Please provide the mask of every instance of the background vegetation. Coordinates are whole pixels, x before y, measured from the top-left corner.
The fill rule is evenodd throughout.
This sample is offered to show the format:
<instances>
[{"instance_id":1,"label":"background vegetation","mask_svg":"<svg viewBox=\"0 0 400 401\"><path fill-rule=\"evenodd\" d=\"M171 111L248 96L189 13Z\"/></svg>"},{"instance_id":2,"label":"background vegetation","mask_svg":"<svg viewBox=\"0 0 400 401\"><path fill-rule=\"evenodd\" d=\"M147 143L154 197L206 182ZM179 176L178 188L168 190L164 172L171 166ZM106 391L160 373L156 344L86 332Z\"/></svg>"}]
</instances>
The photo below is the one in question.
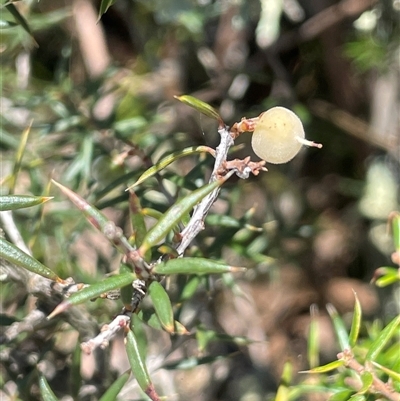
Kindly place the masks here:
<instances>
[{"instance_id":1,"label":"background vegetation","mask_svg":"<svg viewBox=\"0 0 400 401\"><path fill-rule=\"evenodd\" d=\"M191 146L218 146L217 122L173 98L187 93L216 107L228 126L278 104L294 110L304 122L307 137L324 144L322 150L307 149L286 165L267 165L269 171L244 179L232 176L223 187L205 222L205 228L186 251L186 256L201 257L247 268L247 272L218 275L171 275L164 283L172 303L174 316L191 334L175 335L142 323L155 309L147 296L142 303L143 316L134 324L141 354L157 392L169 400L329 400L368 400L385 399L375 379L388 383L394 401L399 399L399 292L395 249L399 253L398 211L399 153L399 2L386 0L298 1L118 0L103 14L109 1L39 1L3 2L1 10L1 161L2 195L55 196L44 204L0 214L5 237L64 279L71 277L77 283L96 284L120 269L121 255L103 235L94 229L50 179L74 191L132 236L132 216L144 216L148 228L179 199L208 182L214 160L204 154L183 157L134 188L142 210L135 214L126 188L162 157ZM78 345L95 337L100 327L111 322L122 310L122 300L98 299L73 307L75 315L31 322L34 311L50 313L60 300L57 296L34 297L35 283L13 270L8 259L1 264L1 399L14 400L61 399L100 400L146 400L138 371L130 377L128 369L137 365L127 357L122 330L105 349L86 355ZM238 137L229 158L258 160L250 146L250 133ZM348 366L330 365L319 375L297 373L336 361L338 352L351 349L356 357L342 355ZM363 375L347 362L357 360L371 375ZM169 247L155 251L155 255L174 252ZM388 217L394 230L387 230ZM379 286L369 283L374 276ZM165 245L174 246L172 237Z\"/></svg>"}]
</instances>

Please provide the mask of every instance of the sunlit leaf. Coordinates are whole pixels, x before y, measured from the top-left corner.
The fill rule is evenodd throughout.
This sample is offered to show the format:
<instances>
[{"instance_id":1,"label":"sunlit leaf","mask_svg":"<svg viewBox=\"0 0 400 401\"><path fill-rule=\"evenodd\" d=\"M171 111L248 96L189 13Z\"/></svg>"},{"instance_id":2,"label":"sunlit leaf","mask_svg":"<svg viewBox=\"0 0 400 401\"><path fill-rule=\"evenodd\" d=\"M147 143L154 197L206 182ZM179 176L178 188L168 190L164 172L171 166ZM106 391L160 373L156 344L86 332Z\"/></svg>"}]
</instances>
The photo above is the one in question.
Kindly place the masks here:
<instances>
[{"instance_id":1,"label":"sunlit leaf","mask_svg":"<svg viewBox=\"0 0 400 401\"><path fill-rule=\"evenodd\" d=\"M175 204L168 209L160 220L149 231L145 237L139 251L140 255L146 255L147 250L159 243L172 229L182 218L187 213L200 201L206 196L225 182L228 176L225 177L208 184L191 193L175 203Z\"/></svg>"},{"instance_id":2,"label":"sunlit leaf","mask_svg":"<svg viewBox=\"0 0 400 401\"><path fill-rule=\"evenodd\" d=\"M351 396L354 392L355 391L349 390L342 390L336 392L332 395L329 397L329 401L348 401Z\"/></svg>"},{"instance_id":3,"label":"sunlit leaf","mask_svg":"<svg viewBox=\"0 0 400 401\"><path fill-rule=\"evenodd\" d=\"M316 367L306 371L302 371L301 373L323 373L331 371L336 369L344 365L344 361L342 360L336 360L334 361L329 363L325 365Z\"/></svg>"},{"instance_id":4,"label":"sunlit leaf","mask_svg":"<svg viewBox=\"0 0 400 401\"><path fill-rule=\"evenodd\" d=\"M64 283L64 280L60 278L57 274L47 267L31 256L27 254L17 247L6 240L0 236L0 256L6 260L31 272L39 275L48 279L55 281L59 283Z\"/></svg>"},{"instance_id":5,"label":"sunlit leaf","mask_svg":"<svg viewBox=\"0 0 400 401\"><path fill-rule=\"evenodd\" d=\"M95 298L112 290L114 290L131 284L136 277L135 273L129 272L121 274L112 276L105 279L97 283L84 288L77 292L72 294L69 298L58 305L48 317L50 319L58 314L63 312L71 306L79 304Z\"/></svg>"},{"instance_id":6,"label":"sunlit leaf","mask_svg":"<svg viewBox=\"0 0 400 401\"><path fill-rule=\"evenodd\" d=\"M376 361L371 361L373 365L382 371L386 374L392 379L400 383L400 373L397 371L392 370L375 362ZM398 352L398 343L396 346ZM397 355L398 357L398 353L397 351Z\"/></svg>"},{"instance_id":7,"label":"sunlit leaf","mask_svg":"<svg viewBox=\"0 0 400 401\"><path fill-rule=\"evenodd\" d=\"M58 401L58 399L50 387L46 379L43 375L39 375L39 386L41 395L43 399L43 401Z\"/></svg>"},{"instance_id":8,"label":"sunlit leaf","mask_svg":"<svg viewBox=\"0 0 400 401\"><path fill-rule=\"evenodd\" d=\"M245 267L239 267L229 266L220 262L213 260L202 258L194 258L189 257L183 258L172 259L155 265L152 271L154 273L165 275L174 274L195 274L199 275L206 274L218 274L230 272L237 272L244 271Z\"/></svg>"},{"instance_id":9,"label":"sunlit leaf","mask_svg":"<svg viewBox=\"0 0 400 401\"><path fill-rule=\"evenodd\" d=\"M148 293L152 301L157 315L164 329L172 334L174 331L174 320L172 307L170 299L167 293L162 285L158 282L154 281L150 285L148 289Z\"/></svg>"},{"instance_id":10,"label":"sunlit leaf","mask_svg":"<svg viewBox=\"0 0 400 401\"><path fill-rule=\"evenodd\" d=\"M371 345L366 356L366 360L370 361L374 361L378 356L382 350L386 345L392 338L396 332L397 327L400 323L400 315L398 315L382 330L378 336Z\"/></svg>"},{"instance_id":11,"label":"sunlit leaf","mask_svg":"<svg viewBox=\"0 0 400 401\"><path fill-rule=\"evenodd\" d=\"M290 362L286 362L284 365L282 374L276 396L275 401L289 401L289 386L292 380L293 368L292 364Z\"/></svg>"},{"instance_id":12,"label":"sunlit leaf","mask_svg":"<svg viewBox=\"0 0 400 401\"><path fill-rule=\"evenodd\" d=\"M160 171L164 169L169 165L180 158L190 155L201 153L205 153L206 152L215 155L215 151L211 148L206 146L192 146L194 147L189 147L179 151L170 154L159 161L141 175L136 182L127 189L128 190L140 184L147 179L153 176Z\"/></svg>"},{"instance_id":13,"label":"sunlit leaf","mask_svg":"<svg viewBox=\"0 0 400 401\"><path fill-rule=\"evenodd\" d=\"M39 205L48 201L49 200L53 199L53 197L36 196L22 195L4 195L0 197L0 211L10 210L14 210Z\"/></svg>"},{"instance_id":14,"label":"sunlit leaf","mask_svg":"<svg viewBox=\"0 0 400 401\"><path fill-rule=\"evenodd\" d=\"M363 371L360 376L362 383L362 388L356 393L360 395L366 393L370 388L373 383L374 378L371 372L367 371Z\"/></svg>"},{"instance_id":15,"label":"sunlit leaf","mask_svg":"<svg viewBox=\"0 0 400 401\"><path fill-rule=\"evenodd\" d=\"M371 281L371 282L376 284L378 287L382 288L392 284L400 281L400 269L395 268L391 267L384 266L375 270L374 275L374 276Z\"/></svg>"},{"instance_id":16,"label":"sunlit leaf","mask_svg":"<svg viewBox=\"0 0 400 401\"><path fill-rule=\"evenodd\" d=\"M350 347L354 347L357 341L360 329L362 318L362 312L361 305L358 298L356 293L354 291L355 301L352 323L350 332L349 337L349 343Z\"/></svg>"},{"instance_id":17,"label":"sunlit leaf","mask_svg":"<svg viewBox=\"0 0 400 401\"><path fill-rule=\"evenodd\" d=\"M215 119L219 122L220 126L224 124L222 119L217 111L213 107L202 101L194 97L187 95L183 95L181 96L174 96L176 99L189 106L195 109L201 113L211 118Z\"/></svg>"}]
</instances>

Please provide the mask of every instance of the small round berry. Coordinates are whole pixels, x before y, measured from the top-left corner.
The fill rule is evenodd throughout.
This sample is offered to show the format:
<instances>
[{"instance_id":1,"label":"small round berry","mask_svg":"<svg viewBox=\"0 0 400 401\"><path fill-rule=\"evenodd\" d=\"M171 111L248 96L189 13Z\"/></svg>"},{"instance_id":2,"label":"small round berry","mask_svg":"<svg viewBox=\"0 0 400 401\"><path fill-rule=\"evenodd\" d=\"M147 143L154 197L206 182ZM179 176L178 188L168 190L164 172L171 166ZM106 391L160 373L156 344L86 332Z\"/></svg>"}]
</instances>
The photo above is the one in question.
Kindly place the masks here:
<instances>
[{"instance_id":1,"label":"small round berry","mask_svg":"<svg viewBox=\"0 0 400 401\"><path fill-rule=\"evenodd\" d=\"M296 156L303 144L307 144L304 129L301 121L297 115L290 110L283 107L273 107L261 115L255 127L252 137L252 147L257 156L269 163L277 164L286 163Z\"/></svg>"}]
</instances>

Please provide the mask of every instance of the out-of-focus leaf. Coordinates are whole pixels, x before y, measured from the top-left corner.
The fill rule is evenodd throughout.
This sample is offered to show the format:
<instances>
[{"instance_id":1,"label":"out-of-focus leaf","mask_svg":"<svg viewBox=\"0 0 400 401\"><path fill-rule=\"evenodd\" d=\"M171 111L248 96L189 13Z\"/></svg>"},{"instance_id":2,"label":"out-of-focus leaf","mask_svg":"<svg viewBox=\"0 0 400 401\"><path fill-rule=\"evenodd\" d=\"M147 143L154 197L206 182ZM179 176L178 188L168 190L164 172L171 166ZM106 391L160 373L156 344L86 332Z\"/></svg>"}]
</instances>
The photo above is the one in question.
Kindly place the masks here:
<instances>
[{"instance_id":1,"label":"out-of-focus leaf","mask_svg":"<svg viewBox=\"0 0 400 401\"><path fill-rule=\"evenodd\" d=\"M220 262L213 260L202 258L194 258L189 257L183 258L172 259L155 265L152 271L155 273L164 275L173 274L195 274L199 275L204 274L218 274L230 272L237 272L244 271L245 267L239 267L229 266Z\"/></svg>"},{"instance_id":2,"label":"out-of-focus leaf","mask_svg":"<svg viewBox=\"0 0 400 401\"><path fill-rule=\"evenodd\" d=\"M17 247L6 240L0 236L0 256L8 261L25 269L31 272L39 275L48 279L55 281L59 283L64 283L66 282L62 279L55 273L47 267L31 256L27 254Z\"/></svg>"},{"instance_id":3,"label":"out-of-focus leaf","mask_svg":"<svg viewBox=\"0 0 400 401\"><path fill-rule=\"evenodd\" d=\"M63 312L71 306L79 304L97 297L109 291L117 289L128 285L133 282L134 279L136 279L136 275L131 272L121 274L112 276L107 278L102 281L84 288L81 290L73 294L66 300L60 303L47 318L50 319L58 314Z\"/></svg>"},{"instance_id":4,"label":"out-of-focus leaf","mask_svg":"<svg viewBox=\"0 0 400 401\"><path fill-rule=\"evenodd\" d=\"M334 393L334 394L329 397L329 401L348 401L353 393L354 393L354 391L348 390L341 390Z\"/></svg>"},{"instance_id":5,"label":"out-of-focus leaf","mask_svg":"<svg viewBox=\"0 0 400 401\"><path fill-rule=\"evenodd\" d=\"M375 282L375 284L379 287L385 287L394 283L400 281L400 269L397 269L392 267L388 267L384 266L379 268L375 270L374 275L374 276L371 281L371 282Z\"/></svg>"},{"instance_id":6,"label":"out-of-focus leaf","mask_svg":"<svg viewBox=\"0 0 400 401\"><path fill-rule=\"evenodd\" d=\"M4 29L11 28L17 26L18 26L18 24L14 22L5 20L1 19L3 20L0 20L0 29Z\"/></svg>"},{"instance_id":7,"label":"out-of-focus leaf","mask_svg":"<svg viewBox=\"0 0 400 401\"><path fill-rule=\"evenodd\" d=\"M318 313L318 308L316 304L313 304L310 309L311 319L309 328L308 339L308 360L310 368L313 368L319 365L319 336Z\"/></svg>"},{"instance_id":8,"label":"out-of-focus leaf","mask_svg":"<svg viewBox=\"0 0 400 401\"><path fill-rule=\"evenodd\" d=\"M147 232L147 230L142 212L142 208L141 206L139 197L132 191L130 191L129 196L129 207L131 224L132 224L133 235L136 247L140 246Z\"/></svg>"},{"instance_id":9,"label":"out-of-focus leaf","mask_svg":"<svg viewBox=\"0 0 400 401\"><path fill-rule=\"evenodd\" d=\"M124 373L114 381L104 394L100 397L99 401L114 401L116 400L118 395L128 380L130 376L130 371L128 371Z\"/></svg>"},{"instance_id":10,"label":"out-of-focus leaf","mask_svg":"<svg viewBox=\"0 0 400 401\"><path fill-rule=\"evenodd\" d=\"M196 276L190 277L188 281L185 285L179 298L180 302L182 302L191 298L195 293L201 282L201 278L197 275Z\"/></svg>"},{"instance_id":11,"label":"out-of-focus leaf","mask_svg":"<svg viewBox=\"0 0 400 401\"><path fill-rule=\"evenodd\" d=\"M79 391L81 387L82 380L81 373L81 354L82 352L81 347L76 347L72 355L72 360L70 372L70 376L71 396L75 399L79 398L78 397Z\"/></svg>"},{"instance_id":12,"label":"out-of-focus leaf","mask_svg":"<svg viewBox=\"0 0 400 401\"><path fill-rule=\"evenodd\" d=\"M373 383L373 378L374 380L372 373L368 371L363 371L360 376L362 383L362 387L357 393L358 395L365 394L370 388Z\"/></svg>"},{"instance_id":13,"label":"out-of-focus leaf","mask_svg":"<svg viewBox=\"0 0 400 401\"><path fill-rule=\"evenodd\" d=\"M172 307L170 299L167 293L162 285L158 282L154 281L150 285L148 289L148 293L152 301L157 315L162 325L167 332L173 333L175 328L174 327L174 320Z\"/></svg>"},{"instance_id":14,"label":"out-of-focus leaf","mask_svg":"<svg viewBox=\"0 0 400 401\"><path fill-rule=\"evenodd\" d=\"M366 356L366 360L370 361L374 361L378 356L387 343L388 343L396 332L397 327L400 323L400 315L399 315L393 319L381 332L371 345Z\"/></svg>"},{"instance_id":15,"label":"out-of-focus leaf","mask_svg":"<svg viewBox=\"0 0 400 401\"><path fill-rule=\"evenodd\" d=\"M170 154L159 161L141 175L136 182L127 189L128 190L140 184L147 179L153 176L160 171L164 169L169 165L180 158L186 156L195 154L208 152L214 156L216 152L211 148L207 146L192 146L194 147L189 147L179 151Z\"/></svg>"},{"instance_id":16,"label":"out-of-focus leaf","mask_svg":"<svg viewBox=\"0 0 400 401\"><path fill-rule=\"evenodd\" d=\"M337 336L341 350L345 350L350 348L349 337L344 323L342 319L339 315L335 307L331 304L327 304L326 307L334 326L335 332Z\"/></svg>"},{"instance_id":17,"label":"out-of-focus leaf","mask_svg":"<svg viewBox=\"0 0 400 401\"><path fill-rule=\"evenodd\" d=\"M46 379L43 375L40 375L39 380L39 386L41 394L42 398L43 396L43 401L58 401L58 399L50 387Z\"/></svg>"},{"instance_id":18,"label":"out-of-focus leaf","mask_svg":"<svg viewBox=\"0 0 400 401\"><path fill-rule=\"evenodd\" d=\"M357 341L360 329L362 318L362 312L361 305L358 298L356 293L354 291L355 301L352 323L350 332L349 337L349 343L350 347L354 347Z\"/></svg>"},{"instance_id":19,"label":"out-of-focus leaf","mask_svg":"<svg viewBox=\"0 0 400 401\"><path fill-rule=\"evenodd\" d=\"M284 365L282 374L276 396L275 401L289 401L289 386L291 382L293 373L293 367L291 363L287 361Z\"/></svg>"},{"instance_id":20,"label":"out-of-focus leaf","mask_svg":"<svg viewBox=\"0 0 400 401\"><path fill-rule=\"evenodd\" d=\"M163 368L168 370L183 369L181 370L191 369L204 364L209 364L219 360L227 359L228 355L222 355L220 356L207 356L198 358L196 357L191 357L173 362L168 363L163 365Z\"/></svg>"},{"instance_id":21,"label":"out-of-focus leaf","mask_svg":"<svg viewBox=\"0 0 400 401\"><path fill-rule=\"evenodd\" d=\"M16 153L10 185L10 193L13 193L15 188L16 182L21 166L22 160L25 150L28 139L31 129L31 123L23 132L20 140L18 148ZM14 4L12 6L15 8Z\"/></svg>"},{"instance_id":22,"label":"out-of-focus leaf","mask_svg":"<svg viewBox=\"0 0 400 401\"><path fill-rule=\"evenodd\" d=\"M174 96L176 99L189 106L195 109L201 113L211 118L216 119L219 123L220 125L224 125L223 121L221 117L217 111L213 107L202 101L194 97L187 95L184 95L180 96Z\"/></svg>"},{"instance_id":23,"label":"out-of-focus leaf","mask_svg":"<svg viewBox=\"0 0 400 401\"><path fill-rule=\"evenodd\" d=\"M106 13L109 7L111 7L115 2L115 0L102 0L100 5L98 17L98 23L102 16L102 15Z\"/></svg>"},{"instance_id":24,"label":"out-of-focus leaf","mask_svg":"<svg viewBox=\"0 0 400 401\"><path fill-rule=\"evenodd\" d=\"M30 35L35 46L38 47L38 45L36 41L33 36L32 32L25 18L21 15L13 3L9 3L5 6L7 9L13 16L19 25L21 25L26 32Z\"/></svg>"},{"instance_id":25,"label":"out-of-focus leaf","mask_svg":"<svg viewBox=\"0 0 400 401\"><path fill-rule=\"evenodd\" d=\"M376 361L372 361L372 364L376 367L381 370L386 374L392 379L400 383L400 373L397 371L392 370L375 362ZM397 343L397 347L398 349L398 345Z\"/></svg>"},{"instance_id":26,"label":"out-of-focus leaf","mask_svg":"<svg viewBox=\"0 0 400 401\"><path fill-rule=\"evenodd\" d=\"M397 252L399 252L400 250L400 213L398 212L393 212L390 217L391 224L392 230L392 234L394 243L394 247Z\"/></svg>"},{"instance_id":27,"label":"out-of-focus leaf","mask_svg":"<svg viewBox=\"0 0 400 401\"><path fill-rule=\"evenodd\" d=\"M306 371L302 371L301 373L323 373L331 371L336 369L339 367L344 365L344 361L342 360L336 360L334 361L329 363L325 365L316 367Z\"/></svg>"},{"instance_id":28,"label":"out-of-focus leaf","mask_svg":"<svg viewBox=\"0 0 400 401\"><path fill-rule=\"evenodd\" d=\"M0 197L0 211L10 210L14 210L39 205L48 201L49 200L53 199L53 197L36 196L22 195L5 195Z\"/></svg>"},{"instance_id":29,"label":"out-of-focus leaf","mask_svg":"<svg viewBox=\"0 0 400 401\"><path fill-rule=\"evenodd\" d=\"M151 228L145 237L139 251L140 255L145 255L148 249L155 245L163 239L182 218L187 213L199 202L206 196L214 190L221 186L229 177L228 174L227 176L208 184L191 193L175 203L174 205L169 208L155 226Z\"/></svg>"},{"instance_id":30,"label":"out-of-focus leaf","mask_svg":"<svg viewBox=\"0 0 400 401\"><path fill-rule=\"evenodd\" d=\"M129 361L134 375L139 385L144 392L154 401L160 401L160 399L156 392L152 383L145 364L139 345L133 332L129 329L126 339L126 348Z\"/></svg>"},{"instance_id":31,"label":"out-of-focus leaf","mask_svg":"<svg viewBox=\"0 0 400 401\"><path fill-rule=\"evenodd\" d=\"M349 400L350 401L366 401L366 399L364 395L356 394L352 396L351 396Z\"/></svg>"}]
</instances>

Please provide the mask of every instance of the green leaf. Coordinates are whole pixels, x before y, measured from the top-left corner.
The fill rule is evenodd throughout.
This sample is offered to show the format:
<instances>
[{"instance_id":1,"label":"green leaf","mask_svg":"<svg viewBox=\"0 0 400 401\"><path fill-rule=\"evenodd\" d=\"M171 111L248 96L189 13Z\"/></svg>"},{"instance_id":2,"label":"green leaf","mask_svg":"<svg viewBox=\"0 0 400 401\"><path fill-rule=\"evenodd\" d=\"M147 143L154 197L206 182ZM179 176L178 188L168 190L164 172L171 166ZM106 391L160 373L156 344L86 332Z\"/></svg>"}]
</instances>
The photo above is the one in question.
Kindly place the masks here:
<instances>
[{"instance_id":1,"label":"green leaf","mask_svg":"<svg viewBox=\"0 0 400 401\"><path fill-rule=\"evenodd\" d=\"M146 359L148 343L146 333L144 327L144 322L140 316L134 312L131 317L131 319L130 326L135 336L138 346L139 350L143 353L141 355L143 360L145 360ZM155 314L154 316L158 321L159 329L161 330L162 328L160 323Z\"/></svg>"},{"instance_id":2,"label":"green leaf","mask_svg":"<svg viewBox=\"0 0 400 401\"><path fill-rule=\"evenodd\" d=\"M359 395L364 394L369 390L373 383L374 378L373 377L372 373L367 371L363 371L360 376L362 383L362 388L356 393Z\"/></svg>"},{"instance_id":3,"label":"green leaf","mask_svg":"<svg viewBox=\"0 0 400 401\"><path fill-rule=\"evenodd\" d=\"M14 4L10 3L5 5L8 11L12 14L15 19L31 37L35 46L38 47L38 45L36 41L33 36L32 32L27 22L23 16L21 15L17 9Z\"/></svg>"},{"instance_id":4,"label":"green leaf","mask_svg":"<svg viewBox=\"0 0 400 401\"><path fill-rule=\"evenodd\" d=\"M69 379L70 385L70 393L76 400L78 397L79 391L81 387L82 380L81 373L81 356L82 352L81 347L76 347L72 354L72 360Z\"/></svg>"},{"instance_id":5,"label":"green leaf","mask_svg":"<svg viewBox=\"0 0 400 401\"><path fill-rule=\"evenodd\" d=\"M373 280L372 278L371 282L375 282L376 285L381 288L385 287L392 284L400 281L400 269L389 267L384 266L379 268L375 270Z\"/></svg>"},{"instance_id":6,"label":"green leaf","mask_svg":"<svg viewBox=\"0 0 400 401\"><path fill-rule=\"evenodd\" d=\"M206 274L218 274L232 272L244 271L245 267L237 267L229 266L220 262L213 260L202 258L197 258L186 257L182 258L172 259L155 265L152 271L153 273L165 275L174 274L195 274L199 275Z\"/></svg>"},{"instance_id":7,"label":"green leaf","mask_svg":"<svg viewBox=\"0 0 400 401\"><path fill-rule=\"evenodd\" d=\"M345 350L350 348L349 337L343 321L339 315L335 307L331 304L327 304L326 308L332 320L334 326L335 332L337 336L341 350Z\"/></svg>"},{"instance_id":8,"label":"green leaf","mask_svg":"<svg viewBox=\"0 0 400 401\"><path fill-rule=\"evenodd\" d=\"M115 2L115 0L102 0L100 5L98 19L97 21L98 23L101 18L101 16L107 12L108 8L114 4Z\"/></svg>"},{"instance_id":9,"label":"green leaf","mask_svg":"<svg viewBox=\"0 0 400 401\"><path fill-rule=\"evenodd\" d=\"M221 186L230 176L226 176L222 178L206 185L191 193L177 202L167 210L163 216L156 225L152 227L146 235L140 248L139 247L139 252L141 255L145 255L147 251L161 241L183 217L187 213L199 202L206 196L214 190Z\"/></svg>"},{"instance_id":10,"label":"green leaf","mask_svg":"<svg viewBox=\"0 0 400 401\"><path fill-rule=\"evenodd\" d=\"M43 375L39 375L39 385L41 396L43 397L43 401L59 401L50 387L46 379Z\"/></svg>"},{"instance_id":11,"label":"green leaf","mask_svg":"<svg viewBox=\"0 0 400 401\"><path fill-rule=\"evenodd\" d=\"M323 373L331 371L336 369L344 365L344 361L342 360L336 360L334 361L329 363L325 365L313 368L309 370L300 372L301 373Z\"/></svg>"},{"instance_id":12,"label":"green leaf","mask_svg":"<svg viewBox=\"0 0 400 401\"><path fill-rule=\"evenodd\" d=\"M110 291L126 286L132 283L135 278L136 280L136 275L131 272L121 274L112 276L105 279L98 283L89 286L84 288L77 292L72 294L68 299L60 303L47 318L50 319L58 314L63 312L71 306L79 304L95 298Z\"/></svg>"},{"instance_id":13,"label":"green leaf","mask_svg":"<svg viewBox=\"0 0 400 401\"><path fill-rule=\"evenodd\" d=\"M144 238L147 232L146 226L139 197L132 191L130 191L129 196L129 205L130 217L135 244L138 248L142 243Z\"/></svg>"},{"instance_id":14,"label":"green leaf","mask_svg":"<svg viewBox=\"0 0 400 401\"><path fill-rule=\"evenodd\" d=\"M349 401L351 400L352 401L366 401L366 399L364 395L354 394L356 395L351 396L349 399Z\"/></svg>"},{"instance_id":15,"label":"green leaf","mask_svg":"<svg viewBox=\"0 0 400 401\"><path fill-rule=\"evenodd\" d=\"M276 396L275 401L289 401L289 386L292 379L293 371L293 367L291 363L287 361L284 365L282 374Z\"/></svg>"},{"instance_id":16,"label":"green leaf","mask_svg":"<svg viewBox=\"0 0 400 401\"><path fill-rule=\"evenodd\" d=\"M392 379L400 383L400 373L396 371L390 369L375 362L376 361L371 361L374 366L381 370L386 374ZM398 348L398 345L397 346Z\"/></svg>"},{"instance_id":17,"label":"green leaf","mask_svg":"<svg viewBox=\"0 0 400 401\"><path fill-rule=\"evenodd\" d=\"M219 124L223 126L224 124L222 119L218 112L213 107L206 103L196 98L189 95L184 95L180 96L174 96L176 99L189 106L195 109L201 113L211 118L216 119L219 123Z\"/></svg>"},{"instance_id":18,"label":"green leaf","mask_svg":"<svg viewBox=\"0 0 400 401\"><path fill-rule=\"evenodd\" d=\"M169 165L180 158L190 155L207 152L215 156L215 151L211 148L207 146L192 146L179 151L173 153L165 157L159 161L150 168L143 173L134 184L129 187L128 186L128 190L140 184L147 179L153 176L160 171L164 169Z\"/></svg>"},{"instance_id":19,"label":"green leaf","mask_svg":"<svg viewBox=\"0 0 400 401\"><path fill-rule=\"evenodd\" d=\"M174 320L173 312L171 302L169 297L163 286L159 282L155 281L150 284L148 289L148 293L152 301L157 315L163 327L167 332L172 333L175 331Z\"/></svg>"},{"instance_id":20,"label":"green leaf","mask_svg":"<svg viewBox=\"0 0 400 401\"><path fill-rule=\"evenodd\" d=\"M126 348L129 361L134 375L139 385L144 392L154 401L160 401L159 397L155 391L154 386L151 381L147 369L144 359L141 355L142 355L139 345L133 332L129 329L126 339Z\"/></svg>"},{"instance_id":21,"label":"green leaf","mask_svg":"<svg viewBox=\"0 0 400 401\"><path fill-rule=\"evenodd\" d=\"M329 396L329 401L348 401L351 396L354 392L355 391L349 390L342 390L335 392L330 398Z\"/></svg>"},{"instance_id":22,"label":"green leaf","mask_svg":"<svg viewBox=\"0 0 400 401\"><path fill-rule=\"evenodd\" d=\"M191 369L204 364L209 364L219 360L224 360L229 356L224 354L225 355L215 356L195 357L191 357L168 363L163 365L163 368L168 370L183 369L181 370Z\"/></svg>"},{"instance_id":23,"label":"green leaf","mask_svg":"<svg viewBox=\"0 0 400 401\"><path fill-rule=\"evenodd\" d=\"M355 300L352 323L350 332L349 337L349 344L351 348L354 347L357 341L360 329L362 318L362 312L361 305L358 298L356 293L353 291L354 292Z\"/></svg>"},{"instance_id":24,"label":"green leaf","mask_svg":"<svg viewBox=\"0 0 400 401\"><path fill-rule=\"evenodd\" d=\"M5 195L0 197L0 211L10 210L14 210L39 205L48 201L49 200L53 199L53 197L36 196L22 195Z\"/></svg>"},{"instance_id":25,"label":"green leaf","mask_svg":"<svg viewBox=\"0 0 400 401\"><path fill-rule=\"evenodd\" d=\"M398 315L381 331L379 335L374 341L371 345L368 352L366 356L366 361L374 361L378 356L382 350L396 332L397 327L400 323L400 315Z\"/></svg>"},{"instance_id":26,"label":"green leaf","mask_svg":"<svg viewBox=\"0 0 400 401\"><path fill-rule=\"evenodd\" d=\"M197 275L196 276L190 277L182 290L182 291L179 298L179 302L183 302L187 300L192 298L200 284L202 279Z\"/></svg>"},{"instance_id":27,"label":"green leaf","mask_svg":"<svg viewBox=\"0 0 400 401\"><path fill-rule=\"evenodd\" d=\"M318 366L319 362L319 336L318 313L318 308L316 304L313 304L310 309L311 317L308 336L308 360L310 368Z\"/></svg>"},{"instance_id":28,"label":"green leaf","mask_svg":"<svg viewBox=\"0 0 400 401\"><path fill-rule=\"evenodd\" d=\"M400 213L398 212L393 212L391 216L390 217L391 222L394 245L395 250L398 252L400 251Z\"/></svg>"},{"instance_id":29,"label":"green leaf","mask_svg":"<svg viewBox=\"0 0 400 401\"><path fill-rule=\"evenodd\" d=\"M27 254L17 247L6 240L0 236L0 256L6 260L31 272L37 274L50 280L55 281L59 283L64 283L66 282L62 279L55 273L47 267L31 256Z\"/></svg>"},{"instance_id":30,"label":"green leaf","mask_svg":"<svg viewBox=\"0 0 400 401\"><path fill-rule=\"evenodd\" d=\"M128 372L123 373L120 377L115 380L99 400L100 401L114 401L116 400L118 395L128 380L130 376L130 371L126 371Z\"/></svg>"}]
</instances>

